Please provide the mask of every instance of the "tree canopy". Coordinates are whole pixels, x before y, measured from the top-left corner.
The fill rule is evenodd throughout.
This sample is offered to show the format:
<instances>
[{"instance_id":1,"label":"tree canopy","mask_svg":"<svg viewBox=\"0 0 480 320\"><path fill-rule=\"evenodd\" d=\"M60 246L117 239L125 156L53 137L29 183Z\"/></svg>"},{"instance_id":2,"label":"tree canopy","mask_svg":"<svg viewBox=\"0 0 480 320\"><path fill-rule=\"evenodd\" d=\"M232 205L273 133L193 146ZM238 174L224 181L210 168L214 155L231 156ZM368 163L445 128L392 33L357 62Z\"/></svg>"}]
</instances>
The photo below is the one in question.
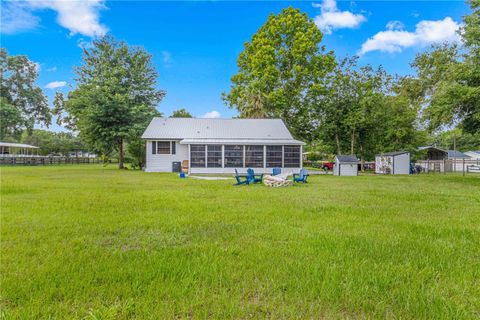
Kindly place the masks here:
<instances>
[{"instance_id":1,"label":"tree canopy","mask_svg":"<svg viewBox=\"0 0 480 320\"><path fill-rule=\"evenodd\" d=\"M183 108L173 111L171 116L169 117L176 118L191 118L193 117L191 113L186 110L185 108Z\"/></svg>"},{"instance_id":2,"label":"tree canopy","mask_svg":"<svg viewBox=\"0 0 480 320\"><path fill-rule=\"evenodd\" d=\"M42 124L48 127L51 123L51 115L47 98L44 94L41 88L36 85L36 81L38 77L38 66L23 55L14 56L10 56L5 48L0 48L0 55L1 82L0 93L0 139L4 139L8 137L18 140L22 131L27 130L31 131L35 124Z\"/></svg>"},{"instance_id":3,"label":"tree canopy","mask_svg":"<svg viewBox=\"0 0 480 320\"><path fill-rule=\"evenodd\" d=\"M68 98L62 105L63 98L57 97L55 111L68 126L79 131L82 138L96 151L107 155L114 150L118 151L119 159L119 168L123 168L124 150L124 143L138 139L143 131L154 116L159 115L156 106L164 96L165 92L156 88L156 83L158 75L152 64L152 56L143 49L138 47L130 47L124 42L120 42L109 36L93 41L93 48L84 50L82 65L75 68L77 87L69 93Z\"/></svg>"},{"instance_id":4,"label":"tree canopy","mask_svg":"<svg viewBox=\"0 0 480 320\"><path fill-rule=\"evenodd\" d=\"M304 131L307 127L303 123L308 112L309 96L322 93L324 76L334 68L334 58L332 52L326 52L324 47L320 45L323 35L312 20L305 14L290 6L277 15L270 15L265 23L252 38L250 42L246 42L237 60L238 73L231 77L232 84L229 92L223 94L223 99L228 106L237 108L241 117L252 117L256 118L277 117L284 119L292 131L298 136L307 137L308 133Z\"/></svg>"}]
</instances>

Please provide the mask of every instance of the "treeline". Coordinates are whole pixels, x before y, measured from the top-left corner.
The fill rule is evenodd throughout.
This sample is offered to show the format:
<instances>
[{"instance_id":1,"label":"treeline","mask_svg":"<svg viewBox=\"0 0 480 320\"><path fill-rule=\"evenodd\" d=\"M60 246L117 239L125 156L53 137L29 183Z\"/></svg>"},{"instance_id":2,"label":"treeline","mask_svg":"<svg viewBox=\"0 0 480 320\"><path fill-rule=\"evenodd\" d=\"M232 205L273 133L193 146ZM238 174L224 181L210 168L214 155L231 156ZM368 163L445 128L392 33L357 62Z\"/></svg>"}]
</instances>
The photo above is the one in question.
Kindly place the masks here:
<instances>
[{"instance_id":1,"label":"treeline","mask_svg":"<svg viewBox=\"0 0 480 320\"><path fill-rule=\"evenodd\" d=\"M229 108L236 108L242 118L282 118L296 138L307 141L311 150L334 154L355 154L368 161L377 153L398 150L413 150L424 144L436 143L449 148L454 137L458 148L480 148L480 1L470 3L473 12L464 18L464 24L460 32L461 44L435 46L416 57L412 64L416 74L405 77L393 76L381 67L375 68L369 65L359 65L357 56L338 58L322 44L323 35L310 17L294 8L287 8L277 15L271 15L250 41L246 42L237 62L238 72L231 77L231 89L221 96ZM56 92L53 109L49 108L46 96L35 83L38 77L38 67L24 56L9 56L5 48L0 51L1 82L0 139L44 144L46 152L56 152L64 147L49 147L45 141L71 140L71 149L77 143L100 155L118 155L120 169L128 160L138 167L143 166L145 157L144 142L139 138L153 116L162 115L156 108L165 95L165 91L159 88L157 82L158 75L152 63L152 56L142 48L131 46L110 36L94 40L90 49L84 49L81 65L74 67L76 78L75 87L66 95ZM47 139L48 134L34 129L35 124L50 126L54 114L58 123L76 134L54 134ZM171 115L178 117L192 117L183 107Z\"/></svg>"},{"instance_id":2,"label":"treeline","mask_svg":"<svg viewBox=\"0 0 480 320\"><path fill-rule=\"evenodd\" d=\"M242 117L266 118L279 117L283 119L297 138L307 141L313 150L341 154L356 154L363 159L372 159L375 153L398 150L414 150L422 144L441 142L445 148L451 145L445 138L454 134L465 147L479 147L480 143L480 24L479 1L470 2L472 10L471 15L464 17L464 25L459 33L462 39L462 46L445 44L434 46L416 57L412 64L416 75L404 77L388 74L381 66L376 69L369 65L359 66L357 57L338 58L321 44L323 35L307 15L294 8L287 8L277 15L272 15L245 46L237 61L238 71L231 79L231 89L222 96L228 107L237 109ZM453 128L449 135L444 133Z\"/></svg>"}]
</instances>

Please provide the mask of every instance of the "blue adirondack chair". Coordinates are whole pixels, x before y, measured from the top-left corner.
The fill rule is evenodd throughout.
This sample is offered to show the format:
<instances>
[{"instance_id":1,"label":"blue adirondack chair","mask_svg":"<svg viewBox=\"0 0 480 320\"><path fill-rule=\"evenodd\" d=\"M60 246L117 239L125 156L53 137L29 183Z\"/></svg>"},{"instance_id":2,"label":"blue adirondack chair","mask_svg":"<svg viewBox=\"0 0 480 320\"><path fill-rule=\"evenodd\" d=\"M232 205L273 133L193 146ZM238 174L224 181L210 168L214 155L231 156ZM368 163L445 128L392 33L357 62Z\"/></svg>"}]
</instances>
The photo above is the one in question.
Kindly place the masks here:
<instances>
[{"instance_id":1,"label":"blue adirondack chair","mask_svg":"<svg viewBox=\"0 0 480 320\"><path fill-rule=\"evenodd\" d=\"M299 174L294 174L293 176L293 180L294 182L298 182L307 183L308 171L305 169L301 169Z\"/></svg>"},{"instance_id":2,"label":"blue adirondack chair","mask_svg":"<svg viewBox=\"0 0 480 320\"><path fill-rule=\"evenodd\" d=\"M251 183L261 183L263 180L263 174L257 175L255 174L253 169L249 168L248 170L247 168L247 180Z\"/></svg>"},{"instance_id":3,"label":"blue adirondack chair","mask_svg":"<svg viewBox=\"0 0 480 320\"><path fill-rule=\"evenodd\" d=\"M281 174L281 168L273 168L272 170L272 174L273 176Z\"/></svg>"},{"instance_id":4,"label":"blue adirondack chair","mask_svg":"<svg viewBox=\"0 0 480 320\"><path fill-rule=\"evenodd\" d=\"M239 175L238 171L239 170L235 169L235 177L237 182L236 185L249 184L250 182L247 175Z\"/></svg>"}]
</instances>

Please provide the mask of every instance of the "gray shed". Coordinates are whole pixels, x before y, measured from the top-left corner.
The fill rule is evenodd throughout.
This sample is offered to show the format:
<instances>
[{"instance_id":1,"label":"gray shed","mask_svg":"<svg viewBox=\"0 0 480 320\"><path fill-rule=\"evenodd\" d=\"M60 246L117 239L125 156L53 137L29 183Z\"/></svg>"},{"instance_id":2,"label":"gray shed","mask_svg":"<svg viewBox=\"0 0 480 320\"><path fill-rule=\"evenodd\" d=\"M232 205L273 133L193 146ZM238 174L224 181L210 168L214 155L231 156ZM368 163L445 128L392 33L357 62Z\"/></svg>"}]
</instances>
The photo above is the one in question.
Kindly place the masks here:
<instances>
[{"instance_id":1,"label":"gray shed","mask_svg":"<svg viewBox=\"0 0 480 320\"><path fill-rule=\"evenodd\" d=\"M396 152L389 152L382 154L376 155L375 160L375 173L380 174L410 174L410 153L406 151L398 151Z\"/></svg>"},{"instance_id":2,"label":"gray shed","mask_svg":"<svg viewBox=\"0 0 480 320\"><path fill-rule=\"evenodd\" d=\"M333 170L333 174L337 176L357 176L358 174L358 166L359 162L356 156L354 155L337 155L335 158L335 162Z\"/></svg>"}]
</instances>

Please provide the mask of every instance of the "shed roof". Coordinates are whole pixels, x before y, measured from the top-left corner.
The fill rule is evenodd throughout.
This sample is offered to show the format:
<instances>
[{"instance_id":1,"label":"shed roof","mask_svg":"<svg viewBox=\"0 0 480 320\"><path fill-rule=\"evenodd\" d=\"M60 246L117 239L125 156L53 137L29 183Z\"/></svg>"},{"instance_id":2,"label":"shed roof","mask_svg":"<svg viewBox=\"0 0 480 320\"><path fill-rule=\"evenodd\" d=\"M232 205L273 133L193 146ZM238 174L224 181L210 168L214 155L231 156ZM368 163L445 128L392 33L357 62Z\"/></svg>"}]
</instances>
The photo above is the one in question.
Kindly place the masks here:
<instances>
[{"instance_id":1,"label":"shed roof","mask_svg":"<svg viewBox=\"0 0 480 320\"><path fill-rule=\"evenodd\" d=\"M388 152L381 154L377 154L377 156L396 156L406 154L410 152L406 151L396 151L394 152Z\"/></svg>"},{"instance_id":2,"label":"shed roof","mask_svg":"<svg viewBox=\"0 0 480 320\"><path fill-rule=\"evenodd\" d=\"M25 144L16 143L4 142L0 142L0 147L8 147L25 148L38 149L39 147L31 145Z\"/></svg>"},{"instance_id":3,"label":"shed roof","mask_svg":"<svg viewBox=\"0 0 480 320\"><path fill-rule=\"evenodd\" d=\"M142 136L143 139L219 139L252 140L281 140L291 142L295 141L284 123L281 119L214 119L192 118L154 118L149 125Z\"/></svg>"},{"instance_id":4,"label":"shed roof","mask_svg":"<svg viewBox=\"0 0 480 320\"><path fill-rule=\"evenodd\" d=\"M447 150L448 154L448 158L470 158L469 156L459 151L451 150Z\"/></svg>"},{"instance_id":5,"label":"shed roof","mask_svg":"<svg viewBox=\"0 0 480 320\"><path fill-rule=\"evenodd\" d=\"M336 155L336 159L338 160L338 163L357 163L359 162L358 158L354 155Z\"/></svg>"}]
</instances>

